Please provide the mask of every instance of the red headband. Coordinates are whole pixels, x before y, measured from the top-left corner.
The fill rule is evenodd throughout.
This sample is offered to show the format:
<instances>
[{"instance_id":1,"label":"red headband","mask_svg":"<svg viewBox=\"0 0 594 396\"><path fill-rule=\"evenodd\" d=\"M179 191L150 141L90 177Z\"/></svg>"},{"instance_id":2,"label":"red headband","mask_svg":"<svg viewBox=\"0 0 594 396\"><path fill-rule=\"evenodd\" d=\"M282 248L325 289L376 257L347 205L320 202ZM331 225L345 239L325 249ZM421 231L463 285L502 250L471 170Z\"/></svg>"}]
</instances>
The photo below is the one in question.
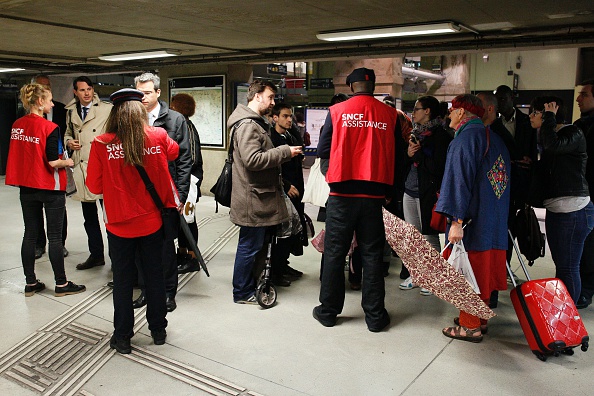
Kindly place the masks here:
<instances>
[{"instance_id":1,"label":"red headband","mask_svg":"<svg viewBox=\"0 0 594 396\"><path fill-rule=\"evenodd\" d=\"M483 107L481 106L477 106L471 103L465 102L460 101L460 100L455 99L453 100L452 101L452 108L462 108L470 112L471 113L476 115L481 118L483 117L485 111Z\"/></svg>"}]
</instances>

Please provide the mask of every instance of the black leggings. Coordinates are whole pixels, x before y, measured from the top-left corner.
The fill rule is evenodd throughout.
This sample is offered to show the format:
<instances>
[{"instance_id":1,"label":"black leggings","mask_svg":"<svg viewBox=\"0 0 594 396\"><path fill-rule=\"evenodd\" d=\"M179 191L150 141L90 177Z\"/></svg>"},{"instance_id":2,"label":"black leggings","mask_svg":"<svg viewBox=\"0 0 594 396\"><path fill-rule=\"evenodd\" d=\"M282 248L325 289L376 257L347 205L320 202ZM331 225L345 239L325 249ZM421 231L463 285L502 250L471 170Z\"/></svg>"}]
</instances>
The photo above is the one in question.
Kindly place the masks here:
<instances>
[{"instance_id":1,"label":"black leggings","mask_svg":"<svg viewBox=\"0 0 594 396\"><path fill-rule=\"evenodd\" d=\"M49 257L52 267L56 284L61 285L67 282L64 266L64 262L62 238L62 230L65 208L65 196L64 192L60 192L45 190L37 190L27 189L26 194L21 191L20 198L25 229L21 250L21 255L22 263L27 284L35 284L37 279L35 273L35 246L39 230L43 221L43 217L39 217L39 212L44 208L47 221L47 234L49 242Z\"/></svg>"}]
</instances>

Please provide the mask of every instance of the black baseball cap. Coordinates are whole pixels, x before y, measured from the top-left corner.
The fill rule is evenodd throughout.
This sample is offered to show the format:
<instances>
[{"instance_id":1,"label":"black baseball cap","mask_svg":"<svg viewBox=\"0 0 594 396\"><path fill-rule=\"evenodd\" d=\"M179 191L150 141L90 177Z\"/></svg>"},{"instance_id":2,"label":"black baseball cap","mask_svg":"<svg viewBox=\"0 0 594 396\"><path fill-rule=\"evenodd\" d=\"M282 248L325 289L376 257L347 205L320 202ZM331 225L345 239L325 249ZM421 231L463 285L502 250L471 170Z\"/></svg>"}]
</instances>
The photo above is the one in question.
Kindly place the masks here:
<instances>
[{"instance_id":1,"label":"black baseball cap","mask_svg":"<svg viewBox=\"0 0 594 396\"><path fill-rule=\"evenodd\" d=\"M356 68L352 73L348 75L346 80L346 84L349 85L355 82L368 81L375 82L376 78L375 75L374 70L366 68Z\"/></svg>"}]
</instances>

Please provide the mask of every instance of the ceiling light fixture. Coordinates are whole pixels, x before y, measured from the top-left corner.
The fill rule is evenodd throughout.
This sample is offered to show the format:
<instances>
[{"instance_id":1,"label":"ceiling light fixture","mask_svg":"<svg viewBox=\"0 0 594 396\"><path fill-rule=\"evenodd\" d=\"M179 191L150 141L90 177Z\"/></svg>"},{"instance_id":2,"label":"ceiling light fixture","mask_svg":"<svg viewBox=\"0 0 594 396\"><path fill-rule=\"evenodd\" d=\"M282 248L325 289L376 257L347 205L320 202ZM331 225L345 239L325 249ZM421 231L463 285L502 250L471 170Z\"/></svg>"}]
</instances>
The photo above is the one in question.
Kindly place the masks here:
<instances>
[{"instance_id":1,"label":"ceiling light fixture","mask_svg":"<svg viewBox=\"0 0 594 396\"><path fill-rule=\"evenodd\" d=\"M146 59L158 58L169 57L177 56L178 54L172 51L159 50L159 51L138 52L132 53L127 53L110 55L100 56L98 58L104 61L110 61L114 62L121 61L133 60Z\"/></svg>"},{"instance_id":2,"label":"ceiling light fixture","mask_svg":"<svg viewBox=\"0 0 594 396\"><path fill-rule=\"evenodd\" d=\"M26 69L20 68L0 68L0 73L9 72L19 71L23 71Z\"/></svg>"},{"instance_id":3,"label":"ceiling light fixture","mask_svg":"<svg viewBox=\"0 0 594 396\"><path fill-rule=\"evenodd\" d=\"M438 23L415 25L360 29L356 30L326 32L317 34L317 39L328 41L344 41L370 39L377 39L395 37L427 35L453 33L461 31L461 27L453 22Z\"/></svg>"}]
</instances>

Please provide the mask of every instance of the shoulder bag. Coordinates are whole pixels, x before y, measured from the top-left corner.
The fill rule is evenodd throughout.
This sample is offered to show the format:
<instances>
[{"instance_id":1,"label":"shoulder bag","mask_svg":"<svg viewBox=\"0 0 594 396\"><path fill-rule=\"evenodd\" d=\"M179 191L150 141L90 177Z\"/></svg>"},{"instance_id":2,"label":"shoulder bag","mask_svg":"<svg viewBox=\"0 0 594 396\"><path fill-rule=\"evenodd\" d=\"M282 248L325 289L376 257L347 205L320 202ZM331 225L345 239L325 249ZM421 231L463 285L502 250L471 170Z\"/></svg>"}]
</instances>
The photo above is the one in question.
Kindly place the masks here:
<instances>
[{"instance_id":1,"label":"shoulder bag","mask_svg":"<svg viewBox=\"0 0 594 396\"><path fill-rule=\"evenodd\" d=\"M232 183L232 169L233 161L234 139L235 130L237 129L238 123L233 128L231 134L228 152L228 157L225 161L225 164L217 181L210 191L214 196L216 203L216 213L218 213L218 205L220 204L226 207L230 207L231 203Z\"/></svg>"},{"instance_id":2,"label":"shoulder bag","mask_svg":"<svg viewBox=\"0 0 594 396\"><path fill-rule=\"evenodd\" d=\"M165 208L163 203L158 194L144 167L137 165L135 166L156 206L160 211L162 216L163 224L164 238L166 241L173 240L178 237L179 225L180 217L175 208Z\"/></svg>"}]
</instances>

